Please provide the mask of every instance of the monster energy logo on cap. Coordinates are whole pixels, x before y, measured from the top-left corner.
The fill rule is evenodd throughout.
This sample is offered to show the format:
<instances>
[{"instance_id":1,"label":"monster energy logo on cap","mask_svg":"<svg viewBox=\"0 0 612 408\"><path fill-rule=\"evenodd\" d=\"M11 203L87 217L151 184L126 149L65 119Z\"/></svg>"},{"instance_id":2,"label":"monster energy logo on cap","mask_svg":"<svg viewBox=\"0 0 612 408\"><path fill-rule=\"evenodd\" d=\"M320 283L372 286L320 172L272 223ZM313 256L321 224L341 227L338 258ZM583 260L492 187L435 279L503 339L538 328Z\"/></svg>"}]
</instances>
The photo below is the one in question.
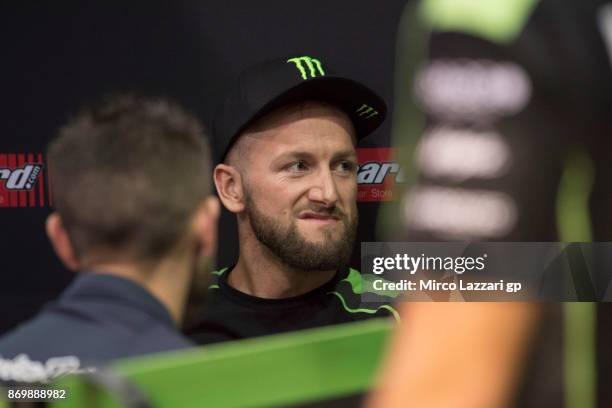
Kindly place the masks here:
<instances>
[{"instance_id":1,"label":"monster energy logo on cap","mask_svg":"<svg viewBox=\"0 0 612 408\"><path fill-rule=\"evenodd\" d=\"M316 59L312 58L308 56L301 56L288 59L287 63L293 62L299 71L301 75L302 79L314 78L318 75L323 77L325 74L320 61Z\"/></svg>"},{"instance_id":2,"label":"monster energy logo on cap","mask_svg":"<svg viewBox=\"0 0 612 408\"><path fill-rule=\"evenodd\" d=\"M362 104L356 111L357 114L361 117L368 119L374 116L378 115L378 113L380 113L370 106L366 104Z\"/></svg>"}]
</instances>

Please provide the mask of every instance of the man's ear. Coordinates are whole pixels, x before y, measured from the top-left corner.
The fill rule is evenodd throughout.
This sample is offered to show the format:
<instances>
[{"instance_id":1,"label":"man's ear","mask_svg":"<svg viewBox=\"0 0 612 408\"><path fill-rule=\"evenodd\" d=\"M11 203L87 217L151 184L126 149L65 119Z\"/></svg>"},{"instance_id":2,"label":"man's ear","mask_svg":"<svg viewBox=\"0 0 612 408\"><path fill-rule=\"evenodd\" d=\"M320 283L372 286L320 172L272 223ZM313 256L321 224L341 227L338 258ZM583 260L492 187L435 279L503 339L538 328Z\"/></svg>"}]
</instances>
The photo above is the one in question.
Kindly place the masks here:
<instances>
[{"instance_id":1,"label":"man's ear","mask_svg":"<svg viewBox=\"0 0 612 408\"><path fill-rule=\"evenodd\" d=\"M233 166L222 164L218 164L214 170L213 176L215 185L220 199L223 204L230 212L239 213L243 211L245 207L245 202L243 181L240 172Z\"/></svg>"},{"instance_id":2,"label":"man's ear","mask_svg":"<svg viewBox=\"0 0 612 408\"><path fill-rule=\"evenodd\" d=\"M48 217L46 221L46 232L48 237L55 252L65 266L72 271L77 271L80 267L80 263L73 246L70 240L67 232L63 225L61 218L57 212L53 212Z\"/></svg>"},{"instance_id":3,"label":"man's ear","mask_svg":"<svg viewBox=\"0 0 612 408\"><path fill-rule=\"evenodd\" d=\"M209 257L213 256L216 252L218 219L220 212L220 207L219 200L213 196L209 196L204 201L197 209L194 219L194 228L198 237L202 251L202 255Z\"/></svg>"}]
</instances>

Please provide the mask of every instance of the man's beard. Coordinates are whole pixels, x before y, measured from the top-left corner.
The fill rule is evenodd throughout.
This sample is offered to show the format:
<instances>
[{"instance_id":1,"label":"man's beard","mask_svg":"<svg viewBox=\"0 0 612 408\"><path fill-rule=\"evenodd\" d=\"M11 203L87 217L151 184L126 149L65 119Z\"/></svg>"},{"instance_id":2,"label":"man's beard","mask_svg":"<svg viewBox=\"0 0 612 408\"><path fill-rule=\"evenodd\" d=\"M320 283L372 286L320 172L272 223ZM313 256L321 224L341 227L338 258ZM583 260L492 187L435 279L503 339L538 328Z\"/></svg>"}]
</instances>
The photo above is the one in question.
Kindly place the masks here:
<instances>
[{"instance_id":1,"label":"man's beard","mask_svg":"<svg viewBox=\"0 0 612 408\"><path fill-rule=\"evenodd\" d=\"M214 257L207 256L199 254L200 250L199 248L193 256L193 262L191 266L191 276L188 293L186 300L182 325L183 329L191 329L201 321L202 314L208 301L209 293L210 292L208 288L211 282L213 266L215 264Z\"/></svg>"},{"instance_id":2,"label":"man's beard","mask_svg":"<svg viewBox=\"0 0 612 408\"><path fill-rule=\"evenodd\" d=\"M251 199L250 195L246 194L246 211L253 231L257 239L263 244L285 264L295 269L307 271L323 271L336 270L346 265L350 259L357 230L358 218L357 211L351 219L336 207L332 210L327 210L326 214L338 217L343 226L343 233L336 240L332 239L335 231L323 229L324 238L319 242L310 242L299 233L295 220L291 222L289 226L282 225L279 221L262 213ZM312 207L311 211L321 212Z\"/></svg>"}]
</instances>

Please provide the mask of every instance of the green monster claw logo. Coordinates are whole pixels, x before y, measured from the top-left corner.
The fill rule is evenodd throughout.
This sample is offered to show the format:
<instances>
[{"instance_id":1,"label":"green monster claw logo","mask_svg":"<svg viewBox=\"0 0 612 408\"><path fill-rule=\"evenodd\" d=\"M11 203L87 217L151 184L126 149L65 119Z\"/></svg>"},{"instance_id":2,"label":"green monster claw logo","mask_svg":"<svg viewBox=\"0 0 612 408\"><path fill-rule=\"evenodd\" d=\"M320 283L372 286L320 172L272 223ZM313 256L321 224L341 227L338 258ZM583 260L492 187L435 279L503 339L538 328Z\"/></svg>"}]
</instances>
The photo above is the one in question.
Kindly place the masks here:
<instances>
[{"instance_id":1,"label":"green monster claw logo","mask_svg":"<svg viewBox=\"0 0 612 408\"><path fill-rule=\"evenodd\" d=\"M365 104L362 104L356 111L356 113L361 117L365 117L363 118L368 119L379 114L380 113L370 106Z\"/></svg>"},{"instance_id":2,"label":"green monster claw logo","mask_svg":"<svg viewBox=\"0 0 612 408\"><path fill-rule=\"evenodd\" d=\"M312 58L308 56L303 56L292 58L287 60L287 63L293 62L299 71L301 75L304 80L308 79L309 75L312 78L317 76L317 71L320 76L324 76L325 74L320 61L316 59ZM308 69L308 71L305 69L304 64Z\"/></svg>"}]
</instances>

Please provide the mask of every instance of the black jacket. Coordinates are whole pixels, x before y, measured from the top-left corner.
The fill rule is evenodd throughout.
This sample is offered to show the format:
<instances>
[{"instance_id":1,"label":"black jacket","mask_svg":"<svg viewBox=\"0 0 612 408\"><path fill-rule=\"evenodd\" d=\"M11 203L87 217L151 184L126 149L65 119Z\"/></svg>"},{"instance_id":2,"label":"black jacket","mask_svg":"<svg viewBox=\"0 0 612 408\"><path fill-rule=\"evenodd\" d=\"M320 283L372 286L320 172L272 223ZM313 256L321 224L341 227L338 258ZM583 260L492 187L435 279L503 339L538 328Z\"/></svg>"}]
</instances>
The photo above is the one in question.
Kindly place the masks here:
<instances>
[{"instance_id":1,"label":"black jacket","mask_svg":"<svg viewBox=\"0 0 612 408\"><path fill-rule=\"evenodd\" d=\"M63 293L58 300L47 305L37 316L21 325L0 339L0 381L44 381L57 376L58 371L73 371L119 358L189 347L193 344L179 333L167 309L145 289L132 281L111 275L96 273L81 273Z\"/></svg>"}]
</instances>

